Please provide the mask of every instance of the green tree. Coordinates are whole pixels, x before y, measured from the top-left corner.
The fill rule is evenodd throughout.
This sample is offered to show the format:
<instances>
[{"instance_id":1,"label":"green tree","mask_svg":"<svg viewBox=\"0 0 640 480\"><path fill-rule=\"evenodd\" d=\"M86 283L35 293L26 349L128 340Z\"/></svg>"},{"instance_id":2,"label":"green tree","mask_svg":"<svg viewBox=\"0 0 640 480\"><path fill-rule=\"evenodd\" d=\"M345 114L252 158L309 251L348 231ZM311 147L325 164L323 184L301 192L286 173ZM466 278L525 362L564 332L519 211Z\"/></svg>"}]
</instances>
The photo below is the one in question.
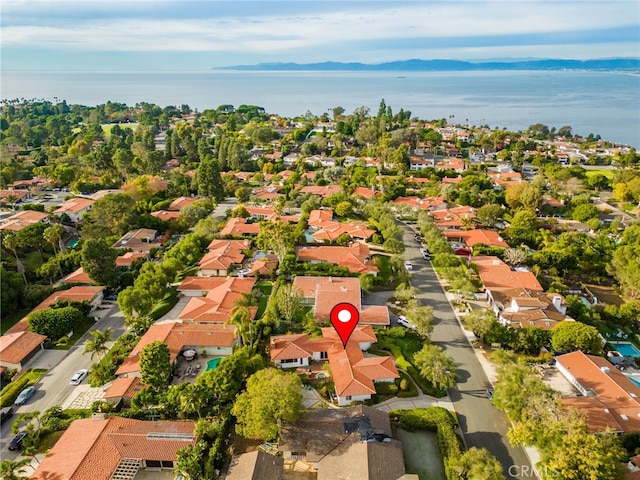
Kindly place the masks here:
<instances>
[{"instance_id":1,"label":"green tree","mask_svg":"<svg viewBox=\"0 0 640 480\"><path fill-rule=\"evenodd\" d=\"M417 304L418 305L411 305L406 312L406 316L409 322L416 327L416 331L422 336L427 336L433 331L433 320L434 318L433 307L421 305Z\"/></svg>"},{"instance_id":2,"label":"green tree","mask_svg":"<svg viewBox=\"0 0 640 480\"><path fill-rule=\"evenodd\" d=\"M43 236L44 240L52 245L53 249L60 275L62 276L63 274L59 256L57 254L57 249L56 247L61 245L61 241L65 232L63 227L59 224L54 224L44 229Z\"/></svg>"},{"instance_id":3,"label":"green tree","mask_svg":"<svg viewBox=\"0 0 640 480\"><path fill-rule=\"evenodd\" d=\"M640 244L633 244L629 245L622 245L616 249L611 260L611 273L618 279L626 294L636 299L640 298Z\"/></svg>"},{"instance_id":4,"label":"green tree","mask_svg":"<svg viewBox=\"0 0 640 480\"><path fill-rule=\"evenodd\" d=\"M599 214L598 208L594 205L590 203L583 203L576 206L572 211L571 215L573 220L581 222L585 222L593 218L597 218Z\"/></svg>"},{"instance_id":5,"label":"green tree","mask_svg":"<svg viewBox=\"0 0 640 480\"><path fill-rule=\"evenodd\" d=\"M90 353L92 362L95 355L102 356L108 351L107 343L112 341L113 328L109 327L104 330L105 331L97 330L91 331L92 339L87 340L83 354Z\"/></svg>"},{"instance_id":6,"label":"green tree","mask_svg":"<svg viewBox=\"0 0 640 480\"><path fill-rule=\"evenodd\" d=\"M347 201L343 201L343 202L338 203L335 208L335 212L337 216L344 217L348 217L352 215L353 211L353 206L351 202Z\"/></svg>"},{"instance_id":7,"label":"green tree","mask_svg":"<svg viewBox=\"0 0 640 480\"><path fill-rule=\"evenodd\" d=\"M2 238L3 246L8 249L11 250L15 257L16 262L17 270L22 276L25 286L29 286L27 280L24 267L18 255L17 250L19 246L19 242L17 236L12 232L3 232Z\"/></svg>"},{"instance_id":8,"label":"green tree","mask_svg":"<svg viewBox=\"0 0 640 480\"><path fill-rule=\"evenodd\" d=\"M502 465L487 449L483 448L472 447L460 456L449 458L449 467L457 476L460 480L504 480L505 478L502 472Z\"/></svg>"},{"instance_id":9,"label":"green tree","mask_svg":"<svg viewBox=\"0 0 640 480\"><path fill-rule=\"evenodd\" d=\"M67 334L73 330L83 317L82 313L74 307L69 306L62 308L48 308L34 311L29 314L27 318L27 322L31 331L45 335L53 339L57 339Z\"/></svg>"},{"instance_id":10,"label":"green tree","mask_svg":"<svg viewBox=\"0 0 640 480\"><path fill-rule=\"evenodd\" d=\"M270 250L278 257L279 263L282 263L285 255L289 250L293 249L295 242L294 226L288 223L279 221L266 221L261 223L260 231L256 239L257 247L263 250Z\"/></svg>"},{"instance_id":11,"label":"green tree","mask_svg":"<svg viewBox=\"0 0 640 480\"><path fill-rule=\"evenodd\" d=\"M205 478L202 460L206 452L206 443L203 441L199 441L194 445L190 445L178 451L176 464L174 470L174 474L179 475L186 480L199 480Z\"/></svg>"},{"instance_id":12,"label":"green tree","mask_svg":"<svg viewBox=\"0 0 640 480\"><path fill-rule=\"evenodd\" d=\"M270 440L277 438L281 431L283 422L292 423L298 419L303 410L301 389L302 385L300 378L293 373L286 373L274 368L267 368L257 372L248 378L246 391L238 396L231 413L237 418L236 431L247 438Z\"/></svg>"},{"instance_id":13,"label":"green tree","mask_svg":"<svg viewBox=\"0 0 640 480\"><path fill-rule=\"evenodd\" d=\"M552 346L555 351L564 351L568 352L580 350L588 354L598 355L602 354L602 346L598 330L596 328L578 321L564 321L555 326L551 331L551 342Z\"/></svg>"},{"instance_id":14,"label":"green tree","mask_svg":"<svg viewBox=\"0 0 640 480\"><path fill-rule=\"evenodd\" d=\"M119 272L116 265L116 259L118 255L118 251L110 246L103 238L94 239L90 238L84 242L81 254L82 255L81 264L84 271L91 279L94 283L114 288L118 287Z\"/></svg>"},{"instance_id":15,"label":"green tree","mask_svg":"<svg viewBox=\"0 0 640 480\"><path fill-rule=\"evenodd\" d=\"M510 241L510 245L515 245L526 244L531 246L535 244L537 225L537 217L534 211L526 209L521 209L514 216L510 226L506 229L504 233Z\"/></svg>"},{"instance_id":16,"label":"green tree","mask_svg":"<svg viewBox=\"0 0 640 480\"><path fill-rule=\"evenodd\" d=\"M504 213L503 207L501 205L493 204L487 204L479 208L476 212L476 216L479 221L485 226L491 228L495 226L502 217Z\"/></svg>"},{"instance_id":17,"label":"green tree","mask_svg":"<svg viewBox=\"0 0 640 480\"><path fill-rule=\"evenodd\" d=\"M136 225L138 214L134 208L135 202L132 197L124 193L108 195L94 202L90 211L85 214L85 221L82 232L85 239L90 238L105 238L111 236L121 236Z\"/></svg>"},{"instance_id":18,"label":"green tree","mask_svg":"<svg viewBox=\"0 0 640 480\"><path fill-rule=\"evenodd\" d=\"M196 179L198 187L198 194L201 196L212 197L219 202L223 200L225 196L224 191L224 187L220 173L221 172L219 161L212 157L208 157L201 160L196 173Z\"/></svg>"},{"instance_id":19,"label":"green tree","mask_svg":"<svg viewBox=\"0 0 640 480\"><path fill-rule=\"evenodd\" d=\"M19 460L3 460L0 464L0 477L3 480L19 480L29 478L24 475L26 471L25 467L31 463L31 458L23 458Z\"/></svg>"},{"instance_id":20,"label":"green tree","mask_svg":"<svg viewBox=\"0 0 640 480\"><path fill-rule=\"evenodd\" d=\"M148 344L140 351L139 359L141 374L141 381L156 392L159 392L167 383L172 370L170 359L170 354L169 349L165 343L159 340Z\"/></svg>"},{"instance_id":21,"label":"green tree","mask_svg":"<svg viewBox=\"0 0 640 480\"><path fill-rule=\"evenodd\" d=\"M414 355L413 359L414 363L419 370L422 376L432 383L437 389L444 389L453 387L456 383L457 373L453 358L439 346L431 344L425 344L421 350Z\"/></svg>"},{"instance_id":22,"label":"green tree","mask_svg":"<svg viewBox=\"0 0 640 480\"><path fill-rule=\"evenodd\" d=\"M466 327L474 333L481 340L485 341L487 337L494 327L498 322L497 318L492 310L487 309L485 310L474 310L463 317L463 321Z\"/></svg>"},{"instance_id":23,"label":"green tree","mask_svg":"<svg viewBox=\"0 0 640 480\"><path fill-rule=\"evenodd\" d=\"M301 312L303 305L303 292L297 287L290 283L284 283L279 286L275 299L279 315L285 320L286 324L290 326L297 314Z\"/></svg>"}]
</instances>

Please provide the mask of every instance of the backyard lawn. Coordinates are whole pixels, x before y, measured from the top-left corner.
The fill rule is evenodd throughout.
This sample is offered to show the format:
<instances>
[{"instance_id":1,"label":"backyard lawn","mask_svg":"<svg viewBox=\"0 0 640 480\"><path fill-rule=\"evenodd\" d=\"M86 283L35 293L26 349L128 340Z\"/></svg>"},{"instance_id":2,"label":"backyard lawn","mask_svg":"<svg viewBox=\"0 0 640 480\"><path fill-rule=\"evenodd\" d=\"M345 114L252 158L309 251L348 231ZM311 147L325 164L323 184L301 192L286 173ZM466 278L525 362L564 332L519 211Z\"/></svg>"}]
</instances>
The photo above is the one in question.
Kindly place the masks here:
<instances>
[{"instance_id":1,"label":"backyard lawn","mask_svg":"<svg viewBox=\"0 0 640 480\"><path fill-rule=\"evenodd\" d=\"M437 433L424 431L411 432L398 428L396 432L399 439L402 443L406 472L412 474L417 474L421 480L446 480L443 463L438 444Z\"/></svg>"}]
</instances>

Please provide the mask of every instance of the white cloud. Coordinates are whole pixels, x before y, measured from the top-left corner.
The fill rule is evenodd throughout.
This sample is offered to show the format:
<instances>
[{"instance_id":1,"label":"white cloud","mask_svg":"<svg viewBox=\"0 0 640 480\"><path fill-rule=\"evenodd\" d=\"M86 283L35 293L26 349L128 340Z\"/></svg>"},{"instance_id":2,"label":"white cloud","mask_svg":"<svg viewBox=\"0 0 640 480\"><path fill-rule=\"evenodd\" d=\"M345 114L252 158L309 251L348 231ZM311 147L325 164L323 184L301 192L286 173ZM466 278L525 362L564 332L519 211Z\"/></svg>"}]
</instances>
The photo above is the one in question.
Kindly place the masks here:
<instances>
[{"instance_id":1,"label":"white cloud","mask_svg":"<svg viewBox=\"0 0 640 480\"><path fill-rule=\"evenodd\" d=\"M2 47L60 47L92 51L161 51L279 53L307 50L324 51L329 57L334 48L348 49L353 42L380 42L418 38L443 38L554 33L625 27L638 24L640 4L634 0L614 2L502 2L427 2L392 4L378 2L326 3L326 11L292 16L282 15L197 17L198 2L175 4L175 9L186 4L195 18L187 19L182 11L179 19L155 18L161 14L149 9L151 2L101 2L82 3L82 15L72 15L71 2L51 2L55 15L48 17L43 2L7 2L9 9L3 5ZM133 9L139 14L142 6L150 11L147 17L126 15ZM160 2L165 16L170 2ZM96 8L96 15L89 19L86 12ZM108 10L109 14L102 18L98 11ZM64 11L69 11L69 19L64 18ZM121 16L116 16L118 8L122 9Z\"/></svg>"}]
</instances>

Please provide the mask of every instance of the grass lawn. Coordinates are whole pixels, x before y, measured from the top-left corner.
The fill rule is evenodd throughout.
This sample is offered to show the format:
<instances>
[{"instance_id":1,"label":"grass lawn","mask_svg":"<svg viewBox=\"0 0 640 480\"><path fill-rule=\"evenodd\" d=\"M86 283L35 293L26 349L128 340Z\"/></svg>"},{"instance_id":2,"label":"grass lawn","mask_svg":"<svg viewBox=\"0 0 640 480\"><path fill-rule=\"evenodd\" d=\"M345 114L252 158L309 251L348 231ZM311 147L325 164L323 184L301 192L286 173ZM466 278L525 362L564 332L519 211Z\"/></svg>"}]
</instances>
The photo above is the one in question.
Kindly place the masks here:
<instances>
[{"instance_id":1,"label":"grass lawn","mask_svg":"<svg viewBox=\"0 0 640 480\"><path fill-rule=\"evenodd\" d=\"M36 453L41 453L43 454L50 450L61 437L65 433L65 429L60 431L55 431L48 434L43 437L40 441L40 445L39 445Z\"/></svg>"},{"instance_id":2,"label":"grass lawn","mask_svg":"<svg viewBox=\"0 0 640 480\"><path fill-rule=\"evenodd\" d=\"M446 479L442 457L438 445L438 440L437 433L424 431L410 432L398 428L396 432L399 439L402 443L404 460L407 473L417 474L421 480L444 480Z\"/></svg>"},{"instance_id":3,"label":"grass lawn","mask_svg":"<svg viewBox=\"0 0 640 480\"><path fill-rule=\"evenodd\" d=\"M264 313L266 309L273 287L273 283L267 280L263 280L257 284L257 289L261 292L261 296L258 299L258 306L256 315L256 319L260 319Z\"/></svg>"},{"instance_id":4,"label":"grass lawn","mask_svg":"<svg viewBox=\"0 0 640 480\"><path fill-rule=\"evenodd\" d=\"M178 296L177 287L171 287L162 299L156 304L151 312L150 311L149 317L155 320L157 320L168 312L177 304L178 300Z\"/></svg>"},{"instance_id":5,"label":"grass lawn","mask_svg":"<svg viewBox=\"0 0 640 480\"><path fill-rule=\"evenodd\" d=\"M0 334L4 335L7 330L12 327L28 314L32 310L28 309L24 309L13 313L9 315L3 316L0 325Z\"/></svg>"},{"instance_id":6,"label":"grass lawn","mask_svg":"<svg viewBox=\"0 0 640 480\"><path fill-rule=\"evenodd\" d=\"M46 253L44 254L45 260L43 260L42 256L38 251L34 251L29 253L22 258L21 259L26 271L35 272L46 260L53 255Z\"/></svg>"},{"instance_id":7,"label":"grass lawn","mask_svg":"<svg viewBox=\"0 0 640 480\"><path fill-rule=\"evenodd\" d=\"M599 174L604 176L609 179L612 179L615 171L611 169L588 169L585 173L586 177L591 177Z\"/></svg>"}]
</instances>

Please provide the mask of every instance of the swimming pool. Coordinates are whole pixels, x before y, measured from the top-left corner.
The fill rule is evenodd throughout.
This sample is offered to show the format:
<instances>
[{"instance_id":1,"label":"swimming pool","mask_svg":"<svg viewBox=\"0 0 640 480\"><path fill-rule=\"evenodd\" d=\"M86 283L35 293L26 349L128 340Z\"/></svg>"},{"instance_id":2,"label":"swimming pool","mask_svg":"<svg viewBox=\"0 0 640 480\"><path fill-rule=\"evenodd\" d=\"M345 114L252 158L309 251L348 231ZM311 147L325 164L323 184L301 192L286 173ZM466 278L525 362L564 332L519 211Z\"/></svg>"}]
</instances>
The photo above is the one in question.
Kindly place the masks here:
<instances>
[{"instance_id":1,"label":"swimming pool","mask_svg":"<svg viewBox=\"0 0 640 480\"><path fill-rule=\"evenodd\" d=\"M636 380L634 377L628 376L627 377L628 379L637 386L640 387L640 381Z\"/></svg>"},{"instance_id":2,"label":"swimming pool","mask_svg":"<svg viewBox=\"0 0 640 480\"><path fill-rule=\"evenodd\" d=\"M640 350L633 344L629 342L609 342L611 346L613 346L619 353L625 357L640 357Z\"/></svg>"},{"instance_id":3,"label":"swimming pool","mask_svg":"<svg viewBox=\"0 0 640 480\"><path fill-rule=\"evenodd\" d=\"M220 357L216 357L218 358L214 358L207 361L207 366L205 371L211 370L215 370L220 362L222 358Z\"/></svg>"}]
</instances>

